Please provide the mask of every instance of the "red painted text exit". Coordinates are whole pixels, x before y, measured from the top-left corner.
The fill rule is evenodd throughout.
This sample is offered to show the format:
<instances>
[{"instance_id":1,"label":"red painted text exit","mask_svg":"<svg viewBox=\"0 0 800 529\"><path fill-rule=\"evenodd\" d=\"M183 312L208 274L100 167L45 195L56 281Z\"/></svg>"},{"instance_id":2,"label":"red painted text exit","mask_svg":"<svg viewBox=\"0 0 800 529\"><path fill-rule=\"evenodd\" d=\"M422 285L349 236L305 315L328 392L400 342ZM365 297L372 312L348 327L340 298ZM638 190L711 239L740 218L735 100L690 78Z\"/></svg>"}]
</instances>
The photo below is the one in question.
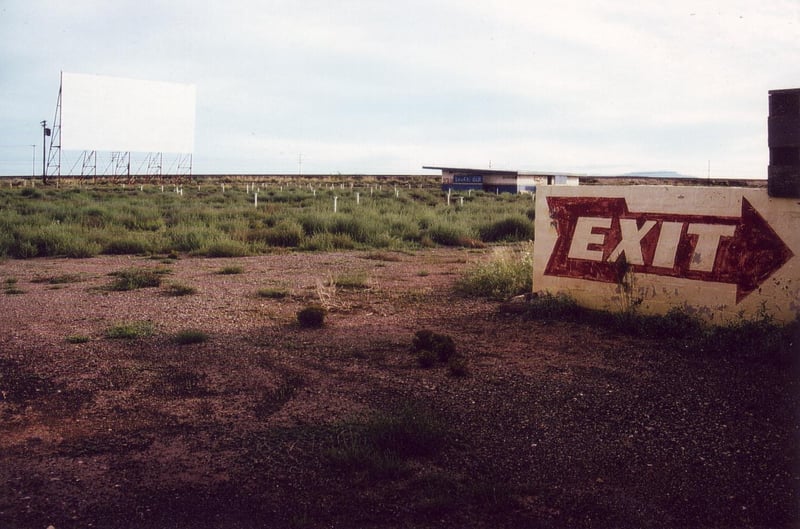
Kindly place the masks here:
<instances>
[{"instance_id":1,"label":"red painted text exit","mask_svg":"<svg viewBox=\"0 0 800 529\"><path fill-rule=\"evenodd\" d=\"M736 303L739 302L785 264L794 255L773 229L746 199L742 199L741 215L737 217L672 214L629 211L625 198L589 197L549 197L547 202L557 233L557 239L544 273L548 275L614 283L618 280L618 261L623 258L632 272L712 282L735 284L737 288Z\"/></svg>"}]
</instances>

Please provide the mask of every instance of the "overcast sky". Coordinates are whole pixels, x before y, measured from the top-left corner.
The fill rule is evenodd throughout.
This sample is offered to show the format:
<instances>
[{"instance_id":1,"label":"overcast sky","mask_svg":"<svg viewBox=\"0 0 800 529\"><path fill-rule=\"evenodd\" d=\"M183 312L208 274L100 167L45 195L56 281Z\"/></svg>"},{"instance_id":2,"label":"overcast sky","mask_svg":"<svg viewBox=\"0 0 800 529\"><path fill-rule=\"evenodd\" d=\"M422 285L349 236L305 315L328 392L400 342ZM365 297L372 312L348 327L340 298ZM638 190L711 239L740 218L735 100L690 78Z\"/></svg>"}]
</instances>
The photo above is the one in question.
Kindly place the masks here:
<instances>
[{"instance_id":1,"label":"overcast sky","mask_svg":"<svg viewBox=\"0 0 800 529\"><path fill-rule=\"evenodd\" d=\"M195 84L197 88L194 173L424 173L422 165L548 170L596 174L614 174L650 170L670 170L693 176L710 176L766 178L768 89L800 87L800 0L594 0L407 0L171 1L93 0L0 0L0 174L30 174L41 159L41 119L53 120L61 71Z\"/></svg>"}]
</instances>

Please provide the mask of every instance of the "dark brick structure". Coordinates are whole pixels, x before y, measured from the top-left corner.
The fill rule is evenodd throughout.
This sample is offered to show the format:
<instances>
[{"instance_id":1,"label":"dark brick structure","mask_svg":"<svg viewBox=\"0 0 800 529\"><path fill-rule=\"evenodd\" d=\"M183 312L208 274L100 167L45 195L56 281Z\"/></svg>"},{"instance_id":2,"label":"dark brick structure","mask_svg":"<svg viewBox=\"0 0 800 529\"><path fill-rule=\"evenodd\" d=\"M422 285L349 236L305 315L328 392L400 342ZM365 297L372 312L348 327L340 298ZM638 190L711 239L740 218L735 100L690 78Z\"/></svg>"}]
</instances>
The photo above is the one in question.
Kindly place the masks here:
<instances>
[{"instance_id":1,"label":"dark brick structure","mask_svg":"<svg viewBox=\"0 0 800 529\"><path fill-rule=\"evenodd\" d=\"M796 89L770 90L769 94L768 141L769 150L768 185L769 196L780 197L800 198L800 88Z\"/></svg>"}]
</instances>

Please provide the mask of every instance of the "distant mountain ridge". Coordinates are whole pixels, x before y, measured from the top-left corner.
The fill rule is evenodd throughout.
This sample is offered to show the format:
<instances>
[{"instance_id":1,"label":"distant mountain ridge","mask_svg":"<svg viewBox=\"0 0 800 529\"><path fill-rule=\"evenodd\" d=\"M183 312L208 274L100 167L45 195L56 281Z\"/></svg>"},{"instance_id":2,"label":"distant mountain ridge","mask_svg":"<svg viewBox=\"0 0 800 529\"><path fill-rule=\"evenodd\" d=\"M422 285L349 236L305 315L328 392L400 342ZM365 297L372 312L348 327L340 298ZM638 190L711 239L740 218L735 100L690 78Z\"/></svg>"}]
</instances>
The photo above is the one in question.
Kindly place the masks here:
<instances>
[{"instance_id":1,"label":"distant mountain ridge","mask_svg":"<svg viewBox=\"0 0 800 529\"><path fill-rule=\"evenodd\" d=\"M679 173L675 171L637 171L633 172L626 173L620 176L631 177L642 177L665 178L697 178L692 176Z\"/></svg>"}]
</instances>

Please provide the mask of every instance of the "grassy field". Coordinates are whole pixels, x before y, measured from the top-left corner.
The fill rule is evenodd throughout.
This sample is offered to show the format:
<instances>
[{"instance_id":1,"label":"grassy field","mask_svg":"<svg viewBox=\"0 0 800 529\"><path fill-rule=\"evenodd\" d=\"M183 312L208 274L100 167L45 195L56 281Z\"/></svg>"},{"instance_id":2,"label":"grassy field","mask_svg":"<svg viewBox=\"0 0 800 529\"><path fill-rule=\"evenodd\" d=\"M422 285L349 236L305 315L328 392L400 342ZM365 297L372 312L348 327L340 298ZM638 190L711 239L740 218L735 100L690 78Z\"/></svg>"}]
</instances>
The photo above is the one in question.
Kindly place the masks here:
<instances>
[{"instance_id":1,"label":"grassy field","mask_svg":"<svg viewBox=\"0 0 800 529\"><path fill-rule=\"evenodd\" d=\"M209 181L175 184L86 183L75 180L45 187L17 180L0 189L0 256L23 259L42 256L89 257L101 254L187 254L214 257L232 257L263 254L287 248L309 251L327 251L341 249L412 249L437 246L481 246L486 243L524 241L533 239L533 203L531 195L491 194L480 192L448 196L429 180L403 181L347 181L343 180L273 179L260 182L230 181Z\"/></svg>"}]
</instances>

